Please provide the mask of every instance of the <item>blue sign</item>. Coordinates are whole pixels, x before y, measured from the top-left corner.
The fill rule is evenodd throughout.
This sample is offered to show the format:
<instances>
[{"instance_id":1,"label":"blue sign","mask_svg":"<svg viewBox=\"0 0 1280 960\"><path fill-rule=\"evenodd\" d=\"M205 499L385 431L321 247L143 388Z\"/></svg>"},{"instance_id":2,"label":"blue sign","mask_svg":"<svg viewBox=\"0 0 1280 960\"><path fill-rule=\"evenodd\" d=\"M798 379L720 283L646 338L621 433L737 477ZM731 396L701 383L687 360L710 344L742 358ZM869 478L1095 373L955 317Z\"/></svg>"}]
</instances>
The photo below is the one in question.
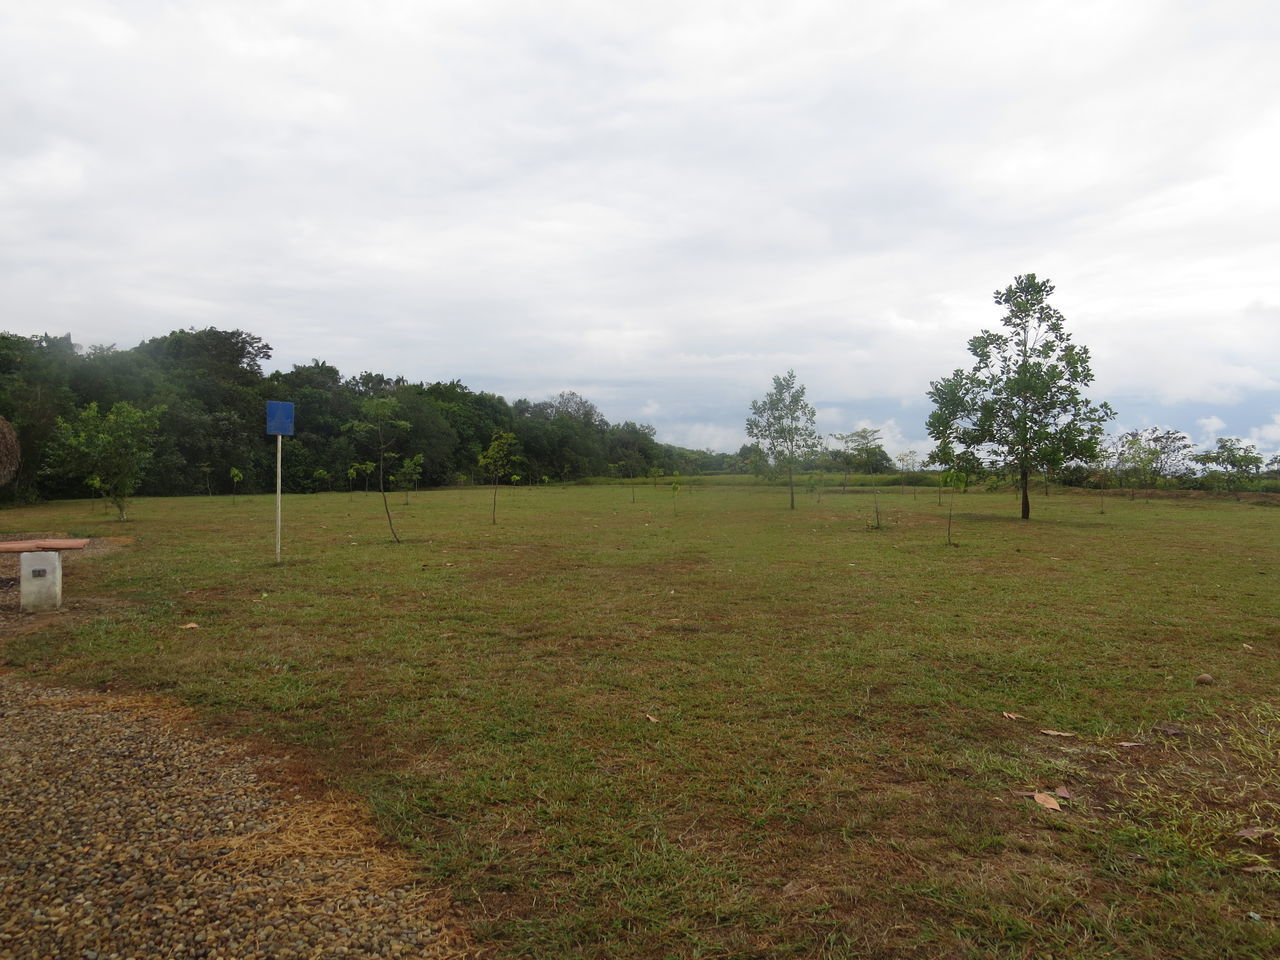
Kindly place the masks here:
<instances>
[{"instance_id":1,"label":"blue sign","mask_svg":"<svg viewBox=\"0 0 1280 960\"><path fill-rule=\"evenodd\" d=\"M290 402L268 401L266 405L266 434L273 435L292 436L294 432L294 404Z\"/></svg>"}]
</instances>

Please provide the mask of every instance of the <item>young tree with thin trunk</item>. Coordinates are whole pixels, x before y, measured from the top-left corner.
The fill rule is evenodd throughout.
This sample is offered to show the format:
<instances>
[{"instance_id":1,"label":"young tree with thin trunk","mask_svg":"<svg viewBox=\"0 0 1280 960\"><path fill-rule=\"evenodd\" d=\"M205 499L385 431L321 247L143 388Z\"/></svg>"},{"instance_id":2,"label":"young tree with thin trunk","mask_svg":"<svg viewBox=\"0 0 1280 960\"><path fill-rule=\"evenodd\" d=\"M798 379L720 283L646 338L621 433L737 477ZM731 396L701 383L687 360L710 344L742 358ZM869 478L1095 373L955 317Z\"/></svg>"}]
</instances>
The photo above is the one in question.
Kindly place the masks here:
<instances>
[{"instance_id":1,"label":"young tree with thin trunk","mask_svg":"<svg viewBox=\"0 0 1280 960\"><path fill-rule=\"evenodd\" d=\"M491 478L492 488L491 524L496 525L496 507L498 487L500 480L509 477L516 461L518 444L514 433L499 431L494 434L488 447L479 457L478 466Z\"/></svg>"},{"instance_id":2,"label":"young tree with thin trunk","mask_svg":"<svg viewBox=\"0 0 1280 960\"><path fill-rule=\"evenodd\" d=\"M343 425L343 429L369 440L376 449L379 487L391 536L396 543L401 543L394 526L387 496L386 460L389 450L399 435L410 428L410 422L398 418L399 402L393 397L370 397L360 404L362 419L349 422Z\"/></svg>"},{"instance_id":3,"label":"young tree with thin trunk","mask_svg":"<svg viewBox=\"0 0 1280 960\"><path fill-rule=\"evenodd\" d=\"M816 453L821 447L821 439L815 428L816 414L814 407L805 401L805 386L798 384L794 370L788 370L786 375L773 377L774 389L762 400L751 402L751 415L746 422L746 434L758 443L772 463L786 470L790 493L790 508L795 510L795 495L794 474L796 467L804 457Z\"/></svg>"},{"instance_id":4,"label":"young tree with thin trunk","mask_svg":"<svg viewBox=\"0 0 1280 960\"><path fill-rule=\"evenodd\" d=\"M411 490L416 490L422 476L424 461L424 455L420 453L410 457L406 457L401 460L400 465L392 475L391 480L394 487L403 491L405 496L405 505L409 505L409 494Z\"/></svg>"},{"instance_id":5,"label":"young tree with thin trunk","mask_svg":"<svg viewBox=\"0 0 1280 960\"><path fill-rule=\"evenodd\" d=\"M1010 473L1016 478L1021 496L1021 517L1030 518L1029 479L1033 471L1055 468L1074 461L1088 463L1096 460L1104 423L1115 415L1107 404L1093 405L1081 391L1093 381L1088 349L1072 343L1060 312L1047 302L1055 286L1030 274L1016 277L1012 285L994 294L995 303L1006 308L1002 333L984 330L967 344L976 361L970 371L956 370L949 378L931 383L929 396L936 406L927 423L929 435L939 444L929 459L947 466L961 466L960 454L970 453L987 468Z\"/></svg>"}]
</instances>

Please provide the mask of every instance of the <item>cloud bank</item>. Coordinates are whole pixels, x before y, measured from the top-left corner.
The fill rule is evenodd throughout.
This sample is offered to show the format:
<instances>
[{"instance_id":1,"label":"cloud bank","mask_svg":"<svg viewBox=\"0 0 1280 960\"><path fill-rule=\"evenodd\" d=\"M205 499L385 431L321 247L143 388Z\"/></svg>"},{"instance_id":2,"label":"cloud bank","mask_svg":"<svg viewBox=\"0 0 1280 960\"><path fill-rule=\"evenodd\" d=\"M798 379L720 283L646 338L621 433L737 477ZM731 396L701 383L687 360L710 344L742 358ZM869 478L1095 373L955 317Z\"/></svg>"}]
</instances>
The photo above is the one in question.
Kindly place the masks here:
<instances>
[{"instance_id":1,"label":"cloud bank","mask_svg":"<svg viewBox=\"0 0 1280 960\"><path fill-rule=\"evenodd\" d=\"M539 399L566 387L594 399L609 419L649 420L669 443L736 449L750 400L766 393L773 375L794 367L832 433L872 423L903 448L923 449L927 383L967 363L966 339L1000 321L990 293L1026 271L1053 278L1071 332L1093 351L1097 398L1111 401L1125 426L1162 422L1194 432L1200 419L1269 443L1280 411L1280 250L1274 157L1280 154L1280 9L1266 3L1005 3L801 4L383 3L96 3L49 0L0 13L0 294L11 333L70 332L78 342L129 346L180 326L243 328L267 339L281 368L321 357L351 375L367 369Z\"/></svg>"}]
</instances>

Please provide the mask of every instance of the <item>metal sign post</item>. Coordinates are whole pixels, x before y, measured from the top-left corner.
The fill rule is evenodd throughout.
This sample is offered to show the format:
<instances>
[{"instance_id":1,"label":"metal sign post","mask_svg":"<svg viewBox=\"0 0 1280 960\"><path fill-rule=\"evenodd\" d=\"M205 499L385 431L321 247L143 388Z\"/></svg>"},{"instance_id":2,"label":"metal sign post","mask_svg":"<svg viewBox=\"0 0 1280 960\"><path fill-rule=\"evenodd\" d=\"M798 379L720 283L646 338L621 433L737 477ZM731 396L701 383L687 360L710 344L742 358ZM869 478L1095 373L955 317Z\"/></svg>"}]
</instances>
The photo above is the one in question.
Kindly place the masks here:
<instances>
[{"instance_id":1,"label":"metal sign post","mask_svg":"<svg viewBox=\"0 0 1280 960\"><path fill-rule=\"evenodd\" d=\"M268 401L266 405L266 434L275 435L277 440L276 479L275 544L275 562L279 565L281 558L282 475L282 438L287 435L292 436L294 432L294 404L290 402Z\"/></svg>"}]
</instances>

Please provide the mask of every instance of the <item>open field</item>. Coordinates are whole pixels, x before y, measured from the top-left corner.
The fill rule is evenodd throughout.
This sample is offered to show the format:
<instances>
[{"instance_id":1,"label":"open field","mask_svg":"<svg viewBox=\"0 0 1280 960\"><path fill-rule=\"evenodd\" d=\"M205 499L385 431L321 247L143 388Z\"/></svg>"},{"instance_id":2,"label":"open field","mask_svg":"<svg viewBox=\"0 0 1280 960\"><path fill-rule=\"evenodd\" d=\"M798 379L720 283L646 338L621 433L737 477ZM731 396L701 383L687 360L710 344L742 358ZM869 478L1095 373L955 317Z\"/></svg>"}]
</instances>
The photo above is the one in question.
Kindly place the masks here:
<instances>
[{"instance_id":1,"label":"open field","mask_svg":"<svg viewBox=\"0 0 1280 960\"><path fill-rule=\"evenodd\" d=\"M477 934L511 957L1275 957L1280 949L1280 801L1280 509L1257 502L1108 498L1070 493L1035 497L1031 522L1018 521L1012 493L957 496L953 548L936 491L881 490L882 529L871 529L870 490L805 495L791 512L781 488L685 485L674 495L669 485L502 489L493 526L487 489L448 490L392 498L401 544L391 544L378 496L335 494L285 500L285 562L273 565L273 498L138 500L122 525L87 500L0 512L0 532L131 538L117 550L67 558L68 614L9 631L2 659L58 683L168 691L225 727L304 747L335 783L366 795L385 829L421 858L423 872L453 888Z\"/></svg>"}]
</instances>

